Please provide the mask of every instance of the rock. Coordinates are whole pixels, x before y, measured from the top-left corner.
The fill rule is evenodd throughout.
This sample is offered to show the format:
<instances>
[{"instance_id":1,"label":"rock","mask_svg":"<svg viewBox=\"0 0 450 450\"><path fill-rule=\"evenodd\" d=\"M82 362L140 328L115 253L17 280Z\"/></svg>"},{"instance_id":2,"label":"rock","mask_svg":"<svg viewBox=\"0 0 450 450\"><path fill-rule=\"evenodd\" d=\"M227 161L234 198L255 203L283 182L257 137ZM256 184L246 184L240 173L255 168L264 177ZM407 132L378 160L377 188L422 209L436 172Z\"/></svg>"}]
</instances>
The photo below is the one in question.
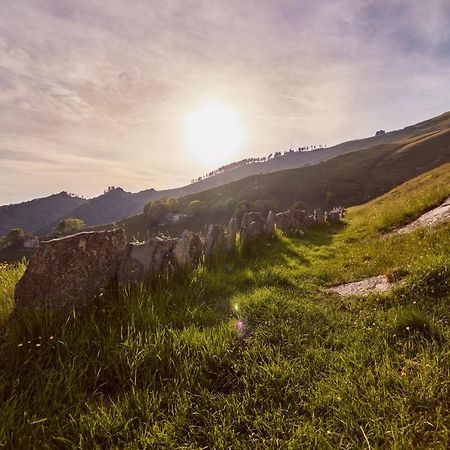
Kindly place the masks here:
<instances>
[{"instance_id":1,"label":"rock","mask_svg":"<svg viewBox=\"0 0 450 450\"><path fill-rule=\"evenodd\" d=\"M242 248L246 248L253 242L261 238L264 234L264 220L259 212L250 212L244 214L241 226L240 236Z\"/></svg>"},{"instance_id":2,"label":"rock","mask_svg":"<svg viewBox=\"0 0 450 450\"><path fill-rule=\"evenodd\" d=\"M204 251L206 260L209 262L216 258L220 254L224 251L225 245L225 234L224 227L220 225L209 225L205 241Z\"/></svg>"},{"instance_id":3,"label":"rock","mask_svg":"<svg viewBox=\"0 0 450 450\"><path fill-rule=\"evenodd\" d=\"M285 233L291 233L299 235L303 235L303 230L302 232L301 227L308 225L308 217L304 211L290 210L279 213L275 215L275 223L278 228Z\"/></svg>"},{"instance_id":4,"label":"rock","mask_svg":"<svg viewBox=\"0 0 450 450\"><path fill-rule=\"evenodd\" d=\"M16 309L40 307L47 307L59 310L67 313L73 309L80 312L91 306L103 291L116 283L117 273L126 242L125 233L121 228L112 231L86 232L41 243L40 247L30 261L24 274L17 284L14 295Z\"/></svg>"},{"instance_id":5,"label":"rock","mask_svg":"<svg viewBox=\"0 0 450 450\"><path fill-rule=\"evenodd\" d=\"M118 273L118 281L123 284L127 284L145 282L158 275L165 272L170 271L173 266L173 257L172 252L178 240L174 239L155 237L144 243L131 243L127 244L120 266Z\"/></svg>"},{"instance_id":6,"label":"rock","mask_svg":"<svg viewBox=\"0 0 450 450\"><path fill-rule=\"evenodd\" d=\"M185 230L175 245L172 253L175 264L179 267L194 267L198 265L202 258L203 246L199 235L189 230Z\"/></svg>"},{"instance_id":7,"label":"rock","mask_svg":"<svg viewBox=\"0 0 450 450\"><path fill-rule=\"evenodd\" d=\"M340 222L342 218L342 214L341 211L337 210L333 210L329 212L327 218L328 223L338 223Z\"/></svg>"},{"instance_id":8,"label":"rock","mask_svg":"<svg viewBox=\"0 0 450 450\"><path fill-rule=\"evenodd\" d=\"M272 236L274 233L275 223L275 219L273 211L271 211L273 210L269 211L266 221L264 225L264 231L266 235Z\"/></svg>"},{"instance_id":9,"label":"rock","mask_svg":"<svg viewBox=\"0 0 450 450\"><path fill-rule=\"evenodd\" d=\"M231 218L227 225L225 232L226 242L226 246L229 250L230 249L234 248L236 244L236 238L238 231L238 226L237 219L235 218Z\"/></svg>"}]
</instances>

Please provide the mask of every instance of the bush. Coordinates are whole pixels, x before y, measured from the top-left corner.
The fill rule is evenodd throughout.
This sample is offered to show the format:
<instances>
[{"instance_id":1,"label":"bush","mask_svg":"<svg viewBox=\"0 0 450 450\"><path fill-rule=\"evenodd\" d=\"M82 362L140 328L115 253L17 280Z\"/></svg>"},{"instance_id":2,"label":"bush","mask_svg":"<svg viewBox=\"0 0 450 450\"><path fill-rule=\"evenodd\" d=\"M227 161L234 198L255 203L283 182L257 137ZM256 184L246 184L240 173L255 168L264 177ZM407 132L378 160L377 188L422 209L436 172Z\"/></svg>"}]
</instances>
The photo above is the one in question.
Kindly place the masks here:
<instances>
[{"instance_id":1,"label":"bush","mask_svg":"<svg viewBox=\"0 0 450 450\"><path fill-rule=\"evenodd\" d=\"M7 240L9 244L15 247L21 246L22 245L24 241L26 236L24 230L21 228L13 228L8 232L7 236Z\"/></svg>"},{"instance_id":2,"label":"bush","mask_svg":"<svg viewBox=\"0 0 450 450\"><path fill-rule=\"evenodd\" d=\"M83 220L76 218L68 218L63 220L59 223L55 229L55 233L58 235L63 235L76 232L80 230L85 227L85 224Z\"/></svg>"},{"instance_id":3,"label":"bush","mask_svg":"<svg viewBox=\"0 0 450 450\"><path fill-rule=\"evenodd\" d=\"M149 202L144 208L144 216L146 224L150 226L158 224L165 220L167 214L176 212L178 208L178 200L171 198L167 199L162 199Z\"/></svg>"}]
</instances>

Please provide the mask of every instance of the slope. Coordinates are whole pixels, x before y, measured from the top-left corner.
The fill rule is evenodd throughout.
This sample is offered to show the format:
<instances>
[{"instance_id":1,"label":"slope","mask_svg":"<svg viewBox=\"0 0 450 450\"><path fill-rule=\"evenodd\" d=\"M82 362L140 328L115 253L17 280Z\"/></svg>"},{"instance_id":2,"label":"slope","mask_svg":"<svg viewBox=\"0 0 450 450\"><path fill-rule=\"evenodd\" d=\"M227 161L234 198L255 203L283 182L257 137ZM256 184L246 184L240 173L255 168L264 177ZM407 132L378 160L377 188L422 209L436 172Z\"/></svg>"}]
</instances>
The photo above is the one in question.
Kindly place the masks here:
<instances>
[{"instance_id":1,"label":"slope","mask_svg":"<svg viewBox=\"0 0 450 450\"><path fill-rule=\"evenodd\" d=\"M180 211L187 211L189 203L194 200L205 202L209 208L208 213L200 219L192 219L182 223L163 227L148 227L142 214L120 222L130 238L134 236L142 238L148 233L153 234L163 231L176 236L185 228L201 230L205 223L222 223L231 217L238 202L242 201L269 200L279 210L286 208L298 201L302 201L313 208L318 207L329 208L336 205L349 206L359 204L384 193L411 178L450 161L450 130L444 130L425 137L421 137L403 144L383 144L337 157L317 165L250 177L233 183L179 199ZM227 206L220 209L220 205Z\"/></svg>"},{"instance_id":2,"label":"slope","mask_svg":"<svg viewBox=\"0 0 450 450\"><path fill-rule=\"evenodd\" d=\"M243 448L448 448L450 444L450 415L448 410L450 331L447 318L450 299L449 224L430 230L418 230L406 235L388 235L384 232L431 208L450 195L450 176L447 165L425 174L368 203L348 210L347 224L309 230L303 238L293 239L281 235L246 257L236 253L214 268L201 267L189 277L104 297L97 312L81 318L60 319L36 311L5 323L0 333L0 445L10 448L35 448L45 442L48 448L91 448ZM324 287L381 274L404 276L403 286L387 294L344 299L326 292ZM0 310L4 320L11 307L12 288L23 268L0 268Z\"/></svg>"}]
</instances>

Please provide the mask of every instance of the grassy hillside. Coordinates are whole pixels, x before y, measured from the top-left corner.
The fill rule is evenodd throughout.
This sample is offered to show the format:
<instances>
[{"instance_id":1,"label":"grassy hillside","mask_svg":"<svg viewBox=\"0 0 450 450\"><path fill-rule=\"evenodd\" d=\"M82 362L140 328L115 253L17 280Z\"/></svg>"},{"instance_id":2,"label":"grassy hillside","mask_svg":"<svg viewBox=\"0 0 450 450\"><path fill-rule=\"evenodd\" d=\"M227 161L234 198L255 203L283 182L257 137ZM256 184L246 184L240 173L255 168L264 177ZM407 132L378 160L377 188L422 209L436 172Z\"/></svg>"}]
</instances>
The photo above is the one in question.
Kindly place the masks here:
<instances>
[{"instance_id":1,"label":"grassy hillside","mask_svg":"<svg viewBox=\"0 0 450 450\"><path fill-rule=\"evenodd\" d=\"M427 173L364 205L348 210L347 224L310 230L301 240L280 236L245 257L237 254L227 256L215 269L200 268L190 277L119 293L119 298L105 298L99 310L84 318L59 319L44 313L23 314L1 326L0 343L0 444L10 448L331 448L448 448L450 444L449 381L450 371L450 335L448 311L450 299L450 224L405 235L391 235L386 232L450 196L450 173L448 165ZM405 284L388 294L346 299L325 292L324 287L382 273L406 275ZM11 306L12 286L23 268L1 268L0 309L3 322Z\"/></svg>"},{"instance_id":2,"label":"grassy hillside","mask_svg":"<svg viewBox=\"0 0 450 450\"><path fill-rule=\"evenodd\" d=\"M162 231L176 236L184 229L202 230L205 223L220 223L229 219L239 201L244 200L254 201L260 199L269 199L276 205L276 209L286 208L300 200L313 207L329 208L336 205L350 206L363 203L386 192L411 178L450 161L450 129L401 144L382 145L341 156L314 166L255 176L197 194L181 198L179 202L181 211L187 210L189 202L196 200L204 201L210 208L205 217L198 218L178 224L161 227L148 227L142 215L135 216L119 223L126 229L129 238L136 237L143 239L147 236Z\"/></svg>"}]
</instances>

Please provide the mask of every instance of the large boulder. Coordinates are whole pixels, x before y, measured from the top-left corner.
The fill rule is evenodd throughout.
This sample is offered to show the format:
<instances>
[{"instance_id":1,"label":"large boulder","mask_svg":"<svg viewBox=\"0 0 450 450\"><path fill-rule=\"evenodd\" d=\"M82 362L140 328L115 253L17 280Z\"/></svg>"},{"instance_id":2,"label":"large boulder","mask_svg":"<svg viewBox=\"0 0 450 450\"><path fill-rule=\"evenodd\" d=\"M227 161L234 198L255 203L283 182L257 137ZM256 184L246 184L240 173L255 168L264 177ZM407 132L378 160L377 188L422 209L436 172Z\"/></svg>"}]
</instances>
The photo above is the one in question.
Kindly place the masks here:
<instances>
[{"instance_id":1,"label":"large boulder","mask_svg":"<svg viewBox=\"0 0 450 450\"><path fill-rule=\"evenodd\" d=\"M85 232L70 236L41 243L40 247L30 261L24 274L17 284L15 290L14 297L16 309L40 307L47 307L69 313L72 309L81 312L91 305L105 290L116 282L117 273L126 242L125 233L121 228L112 231L90 232Z\"/></svg>"},{"instance_id":2,"label":"large boulder","mask_svg":"<svg viewBox=\"0 0 450 450\"><path fill-rule=\"evenodd\" d=\"M209 225L206 236L205 241L204 250L206 261L210 262L219 256L224 251L226 242L225 237L225 231L223 226L219 225Z\"/></svg>"},{"instance_id":3,"label":"large boulder","mask_svg":"<svg viewBox=\"0 0 450 450\"><path fill-rule=\"evenodd\" d=\"M120 266L118 273L118 281L123 284L129 284L145 282L161 274L171 270L173 267L173 252L178 240L169 238L155 237L144 243L131 243L127 244Z\"/></svg>"},{"instance_id":4,"label":"large boulder","mask_svg":"<svg viewBox=\"0 0 450 450\"><path fill-rule=\"evenodd\" d=\"M189 230L185 230L174 246L172 253L174 261L177 267L186 268L192 268L196 266L201 262L203 251L203 246L199 235Z\"/></svg>"},{"instance_id":5,"label":"large boulder","mask_svg":"<svg viewBox=\"0 0 450 450\"><path fill-rule=\"evenodd\" d=\"M244 214L241 226L241 230L240 234L241 244L243 248L247 248L251 243L261 238L264 234L264 228L265 222L263 218L259 212L250 212Z\"/></svg>"}]
</instances>

